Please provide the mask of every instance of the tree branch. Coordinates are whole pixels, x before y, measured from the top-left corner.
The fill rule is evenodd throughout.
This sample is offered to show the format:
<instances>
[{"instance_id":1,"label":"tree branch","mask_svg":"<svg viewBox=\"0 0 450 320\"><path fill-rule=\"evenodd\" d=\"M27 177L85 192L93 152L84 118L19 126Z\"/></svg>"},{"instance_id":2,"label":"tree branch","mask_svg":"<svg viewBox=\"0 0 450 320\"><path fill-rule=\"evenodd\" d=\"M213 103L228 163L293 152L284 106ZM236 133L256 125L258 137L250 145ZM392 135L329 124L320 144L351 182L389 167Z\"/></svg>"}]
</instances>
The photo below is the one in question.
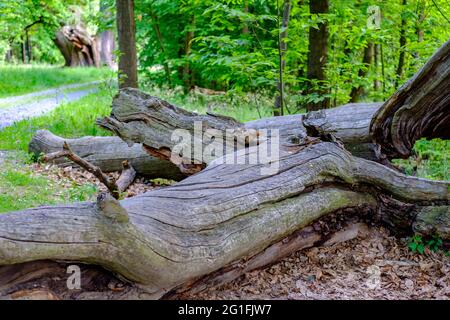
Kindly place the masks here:
<instances>
[{"instance_id":1,"label":"tree branch","mask_svg":"<svg viewBox=\"0 0 450 320\"><path fill-rule=\"evenodd\" d=\"M105 185L110 193L115 199L119 199L121 193L127 189L129 185L133 182L137 172L133 168L126 159L123 163L123 170L121 176L116 180L109 177L98 167L80 157L71 150L66 140L63 145L63 150L49 154L44 157L44 161L49 162L54 160L58 158L65 157L69 159L97 177L101 183Z\"/></svg>"}]
</instances>

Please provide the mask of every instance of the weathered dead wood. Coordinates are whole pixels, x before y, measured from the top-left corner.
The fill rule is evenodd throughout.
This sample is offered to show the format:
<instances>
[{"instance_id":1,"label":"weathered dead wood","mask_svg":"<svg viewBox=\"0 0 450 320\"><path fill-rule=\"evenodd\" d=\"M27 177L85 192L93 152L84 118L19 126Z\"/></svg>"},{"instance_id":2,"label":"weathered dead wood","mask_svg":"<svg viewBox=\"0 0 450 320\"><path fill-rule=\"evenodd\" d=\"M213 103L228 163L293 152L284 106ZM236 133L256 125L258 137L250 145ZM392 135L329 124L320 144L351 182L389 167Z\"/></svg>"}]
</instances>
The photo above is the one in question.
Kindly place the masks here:
<instances>
[{"instance_id":1,"label":"weathered dead wood","mask_svg":"<svg viewBox=\"0 0 450 320\"><path fill-rule=\"evenodd\" d=\"M377 153L376 146L372 141L369 131L370 123L373 116L379 109L382 103L352 103L336 108L310 112L303 116L302 123L305 128L308 135L316 137L326 138L327 135L332 135L343 142L346 149L356 156L375 161L379 160Z\"/></svg>"},{"instance_id":2,"label":"weathered dead wood","mask_svg":"<svg viewBox=\"0 0 450 320\"><path fill-rule=\"evenodd\" d=\"M0 267L0 299L20 300L43 299L47 300L74 299L149 299L156 298L135 284L121 280L102 268L90 265L76 265L81 268L82 290L72 290L67 288L67 280L69 276L67 270L70 264L61 262L45 261L37 261ZM234 280L246 272L265 267L277 260L289 255L293 252L314 246L329 246L354 239L358 237L365 237L369 230L365 223L350 221L325 235L319 228L307 227L300 230L267 248L259 254L239 263L234 263L198 280L188 283L175 289L164 295L163 299L174 299L183 298L183 293L193 294L212 287Z\"/></svg>"},{"instance_id":3,"label":"weathered dead wood","mask_svg":"<svg viewBox=\"0 0 450 320\"><path fill-rule=\"evenodd\" d=\"M281 142L284 146L294 145L306 137L306 130L302 123L307 123L307 127L314 125L322 128L328 132L333 134L343 141L347 149L357 156L369 159L376 160L375 146L371 141L369 134L369 125L372 117L382 103L358 103L347 105L317 113L311 113L306 116L300 114L252 121L244 124L245 129L262 130L279 130ZM176 166L169 162L150 155L142 148L141 144L135 143L130 146L118 137L85 137L77 139L65 139L54 135L46 130L38 130L29 144L29 151L37 156L62 150L63 142L67 140L73 150L82 157L98 167L105 172L119 171L123 160L128 159L138 175L153 178L166 178L176 180L180 180L186 177ZM62 159L55 159L54 163L64 167L72 164Z\"/></svg>"},{"instance_id":4,"label":"weathered dead wood","mask_svg":"<svg viewBox=\"0 0 450 320\"><path fill-rule=\"evenodd\" d=\"M208 161L204 159L202 151L198 154L195 149L196 144L203 150L208 145L216 145L223 150L222 154L233 152L235 147L241 146L245 149L245 144L257 138L257 131L251 129L247 130L243 124L229 117L212 114L201 115L178 108L165 101L142 92L136 89L128 88L122 90L113 101L112 116L97 120L97 124L113 132L129 144L142 143L145 150L151 155L161 159L171 161L177 165L181 171L190 174L196 173L204 168ZM172 151L180 139L173 139L173 133L189 133L189 146L194 146L188 153L180 155ZM228 132L220 141L203 138L207 130L215 130L221 133Z\"/></svg>"},{"instance_id":5,"label":"weathered dead wood","mask_svg":"<svg viewBox=\"0 0 450 320\"><path fill-rule=\"evenodd\" d=\"M405 176L374 162L355 157L334 143L325 142L298 146L297 150L290 148L282 152L277 173L269 176L260 176L261 165L227 165L214 161L204 170L172 186L118 202L113 199L100 199L98 204L85 203L66 206L44 207L0 215L0 266L39 260L76 261L99 265L143 286L156 297L168 292L173 288L198 280L207 275L244 258L254 256L271 246L322 217L346 208L365 208L377 211L388 221L390 212L383 210L382 195L419 211L421 207L436 204L449 208L448 182L432 181ZM414 222L415 215L404 215L411 226ZM440 234L445 240L449 234Z\"/></svg>"},{"instance_id":6,"label":"weathered dead wood","mask_svg":"<svg viewBox=\"0 0 450 320\"><path fill-rule=\"evenodd\" d=\"M303 236L297 237L299 231L325 217L351 209L360 210L398 230L421 232L425 235L437 235L446 241L450 240L449 227L450 205L449 182L429 180L406 176L378 163L354 156L343 148L338 138L337 143L325 142L304 135L295 139L282 140L279 158L269 165L277 165L278 170L268 175L262 175L263 164L224 164L221 158L206 161L194 157L198 165L209 164L205 169L172 186L120 201L104 195L99 196L97 203L83 203L63 206L43 207L0 215L0 266L44 260L74 261L101 266L134 283L153 297L167 296L216 284L231 279L252 267L267 265L305 245ZM169 159L174 145L170 135L176 128L192 132L197 121L207 128L237 132L237 138L250 135L250 139L242 139L241 144L246 147L245 151L235 155L240 161L257 153L257 148L250 145L251 137L260 137L260 133L229 118L212 115L201 116L178 109L163 101L132 90L124 90L114 101L112 116L100 122L130 143L142 143L145 149L164 159ZM305 119L306 126L321 136L328 135L321 128L327 125L320 121L328 116L325 112ZM433 117L439 123L443 118ZM409 122L407 116L400 121Z\"/></svg>"},{"instance_id":7,"label":"weathered dead wood","mask_svg":"<svg viewBox=\"0 0 450 320\"><path fill-rule=\"evenodd\" d=\"M85 66L91 66L100 67L100 55L97 44L97 40L89 34L85 28L79 24L74 26L66 25L56 32L54 41L64 57L66 66L70 67Z\"/></svg>"},{"instance_id":8,"label":"weathered dead wood","mask_svg":"<svg viewBox=\"0 0 450 320\"><path fill-rule=\"evenodd\" d=\"M243 124L231 118L212 114L200 115L174 106L156 97L151 96L134 89L122 89L113 101L113 109L110 117L106 117L97 121L99 125L113 132L129 144L140 143L149 154L158 158L175 162L184 173L191 174L202 170L209 160L201 157L192 150L187 158L193 159L191 164L186 165L186 156L181 159L172 153L173 147L179 143L179 139L173 139L173 133L178 129L190 134L193 138L192 145L199 145L202 151L207 147L222 150L222 154L227 154L235 151L241 147L263 139L265 134L271 135L274 130L279 130L280 144L286 147L295 145L306 137L306 131L302 124L304 115L295 115L258 120ZM370 159L375 159L374 148L369 135L369 124L373 115L381 104L374 103L370 104L351 104L314 114L315 124L320 123L324 129L334 134L358 156L364 156ZM228 134L221 140L204 139L204 135L208 135L208 130L219 131ZM308 121L308 127L312 127L312 116L307 116Z\"/></svg>"},{"instance_id":9,"label":"weathered dead wood","mask_svg":"<svg viewBox=\"0 0 450 320\"><path fill-rule=\"evenodd\" d=\"M393 95L388 99L375 115L370 126L370 130L373 141L379 145L382 154L389 158L405 158L409 156L415 141L422 137L450 139L450 40L448 40L411 79L407 82Z\"/></svg>"},{"instance_id":10,"label":"weathered dead wood","mask_svg":"<svg viewBox=\"0 0 450 320\"><path fill-rule=\"evenodd\" d=\"M22 300L43 299L48 300L71 299L149 299L156 298L135 284L121 280L102 268L90 265L77 264L81 272L82 288L78 290L72 290L67 287L67 280L70 275L67 271L71 264L62 262L44 261L37 261L0 267L0 299ZM269 247L259 254L241 263L232 264L198 280L176 289L165 295L162 299L175 299L182 298L184 293L192 294L203 290L207 288L231 281L244 273L267 266L265 263L271 264L277 259L281 259L292 252L315 246L329 246L360 237L365 237L369 230L365 223L354 221L349 222L324 235L319 228L307 227L298 231L279 242Z\"/></svg>"},{"instance_id":11,"label":"weathered dead wood","mask_svg":"<svg viewBox=\"0 0 450 320\"><path fill-rule=\"evenodd\" d=\"M132 166L131 166L127 160L126 159L123 163L123 169L120 176L119 177L116 181L116 184L119 191L121 193L123 192L133 183L136 176L136 172Z\"/></svg>"}]
</instances>

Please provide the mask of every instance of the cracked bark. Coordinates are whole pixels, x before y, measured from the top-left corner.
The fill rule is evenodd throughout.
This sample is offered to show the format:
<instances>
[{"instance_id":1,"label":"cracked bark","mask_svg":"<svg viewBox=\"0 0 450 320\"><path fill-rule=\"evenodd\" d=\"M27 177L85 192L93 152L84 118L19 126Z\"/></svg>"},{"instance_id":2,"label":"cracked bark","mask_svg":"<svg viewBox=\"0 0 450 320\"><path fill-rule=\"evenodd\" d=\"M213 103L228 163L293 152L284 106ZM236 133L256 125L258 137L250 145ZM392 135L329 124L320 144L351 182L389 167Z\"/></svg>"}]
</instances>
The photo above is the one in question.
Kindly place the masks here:
<instances>
[{"instance_id":1,"label":"cracked bark","mask_svg":"<svg viewBox=\"0 0 450 320\"><path fill-rule=\"evenodd\" d=\"M120 201L100 196L97 203L80 203L71 205L43 207L0 215L0 266L0 275L31 268L29 263L44 261L73 261L100 266L132 283L124 289L121 298L149 298L172 297L190 290L198 290L230 280L249 270L266 265L305 246L326 242L327 238L320 230L315 236L310 228L314 222L335 215L345 216L350 211L367 214L371 219L382 222L399 232L419 232L425 235L438 234L445 242L449 240L450 182L429 180L406 176L379 163L354 156L342 146L345 136L338 138L340 132L347 132L348 126L336 127L328 131L328 110L303 117L294 116L287 119L295 125L282 134L279 160L271 163L280 169L269 175L260 174L264 164L223 164L219 158L200 163L206 168L172 186ZM381 154L390 149L392 155L401 150L392 137L396 137L406 149L419 134L447 137L443 126L448 119L447 104L448 92L441 89L446 83L448 42L430 60L418 74L395 94L376 112L369 131L367 125L354 129L363 134L357 140L369 142L371 138L380 145ZM254 132L255 122L243 125L230 118L214 115L197 115L174 107L167 103L134 90L124 90L114 101L111 117L99 121L130 144L139 143L154 156L168 160L174 146L170 137L173 129L192 131L195 120L202 121L204 128L230 129L240 137L248 133L254 138L266 138ZM425 123L411 135L395 136L397 127L408 128L411 123L416 125L426 109ZM237 156L241 160L255 154L256 148L250 146ZM16 283L0 287L2 294L9 294L18 288ZM384 141L380 139L380 128L388 128L391 135ZM299 134L300 120L314 137ZM262 120L266 128L276 124L273 119ZM416 111L402 113L403 108ZM437 102L429 106L425 101Z\"/></svg>"}]
</instances>

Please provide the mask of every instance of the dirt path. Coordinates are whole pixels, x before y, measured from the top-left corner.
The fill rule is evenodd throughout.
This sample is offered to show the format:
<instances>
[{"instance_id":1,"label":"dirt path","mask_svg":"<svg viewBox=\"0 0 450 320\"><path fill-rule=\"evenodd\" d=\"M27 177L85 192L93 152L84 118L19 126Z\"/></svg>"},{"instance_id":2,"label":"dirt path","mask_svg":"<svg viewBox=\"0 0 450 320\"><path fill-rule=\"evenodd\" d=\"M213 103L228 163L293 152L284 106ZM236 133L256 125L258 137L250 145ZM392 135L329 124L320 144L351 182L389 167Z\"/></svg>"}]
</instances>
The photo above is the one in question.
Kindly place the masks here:
<instances>
[{"instance_id":1,"label":"dirt path","mask_svg":"<svg viewBox=\"0 0 450 320\"><path fill-rule=\"evenodd\" d=\"M96 81L83 84L79 84L67 85L52 89L41 91L19 96L0 99L0 129L12 125L14 122L29 118L38 116L42 114L50 111L62 103L75 101L89 94L96 92L101 81ZM67 92L67 90L80 89L75 91Z\"/></svg>"}]
</instances>

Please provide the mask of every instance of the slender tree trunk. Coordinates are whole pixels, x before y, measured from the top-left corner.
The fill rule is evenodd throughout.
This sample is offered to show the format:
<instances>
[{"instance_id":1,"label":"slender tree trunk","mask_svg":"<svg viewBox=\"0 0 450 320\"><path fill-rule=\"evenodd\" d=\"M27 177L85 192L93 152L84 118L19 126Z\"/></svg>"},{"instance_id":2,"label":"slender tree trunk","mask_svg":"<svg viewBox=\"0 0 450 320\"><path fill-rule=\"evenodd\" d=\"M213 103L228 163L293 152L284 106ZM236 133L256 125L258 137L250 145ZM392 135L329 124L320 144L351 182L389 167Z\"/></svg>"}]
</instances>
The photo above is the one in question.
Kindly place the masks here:
<instances>
[{"instance_id":1,"label":"slender tree trunk","mask_svg":"<svg viewBox=\"0 0 450 320\"><path fill-rule=\"evenodd\" d=\"M425 6L420 6L422 7L418 8L418 19L416 23L416 28L417 42L419 43L423 42L424 36L424 31L421 26L425 18ZM413 53L414 58L418 59L419 58L419 54L417 51Z\"/></svg>"},{"instance_id":2,"label":"slender tree trunk","mask_svg":"<svg viewBox=\"0 0 450 320\"><path fill-rule=\"evenodd\" d=\"M398 88L399 82L400 82L403 75L405 60L405 56L406 34L406 19L402 16L401 20L400 31L400 36L399 40L400 50L398 64L396 71L396 75L395 88ZM402 4L403 8L405 8L407 4L407 0L402 0Z\"/></svg>"},{"instance_id":3,"label":"slender tree trunk","mask_svg":"<svg viewBox=\"0 0 450 320\"><path fill-rule=\"evenodd\" d=\"M27 59L30 64L32 60L32 47L29 33L29 29L27 28L25 32L26 36L26 43Z\"/></svg>"},{"instance_id":4,"label":"slender tree trunk","mask_svg":"<svg viewBox=\"0 0 450 320\"><path fill-rule=\"evenodd\" d=\"M102 31L96 38L98 47L100 63L103 65L109 66L111 68L115 67L114 57L114 53L116 45L115 42L115 36L114 32L112 29L113 28ZM110 4L109 6L109 1L101 0L100 3L100 10L103 16L102 18L108 21L114 20L113 13L112 15Z\"/></svg>"},{"instance_id":5,"label":"slender tree trunk","mask_svg":"<svg viewBox=\"0 0 450 320\"><path fill-rule=\"evenodd\" d=\"M380 50L380 44L375 44L374 47L374 74L375 72L374 88L375 91L379 91L380 87L379 72L378 74L379 70Z\"/></svg>"},{"instance_id":6,"label":"slender tree trunk","mask_svg":"<svg viewBox=\"0 0 450 320\"><path fill-rule=\"evenodd\" d=\"M184 54L186 59L188 60L191 52L191 49L192 41L194 37L195 33L194 28L195 30L195 16L190 16L189 19L188 29L186 32L185 43L185 47ZM185 90L185 91L189 91L192 87L193 83L193 77L192 72L189 61L187 61L186 62L183 71L183 79Z\"/></svg>"},{"instance_id":7,"label":"slender tree trunk","mask_svg":"<svg viewBox=\"0 0 450 320\"><path fill-rule=\"evenodd\" d=\"M286 40L288 33L288 28L291 9L291 0L284 0L283 13L281 28L281 32L279 34L279 75L278 88L279 94L276 98L274 108L274 116L279 116L284 114L285 98L285 89L284 74L286 63L285 57L287 49L287 44Z\"/></svg>"},{"instance_id":8,"label":"slender tree trunk","mask_svg":"<svg viewBox=\"0 0 450 320\"><path fill-rule=\"evenodd\" d=\"M151 8L150 10L150 14L153 21L153 25L162 54L164 59L163 64L166 75L167 80L169 85L171 86L171 72L169 66L167 62L166 50L165 49L164 42L161 31L160 30L158 17L157 16Z\"/></svg>"},{"instance_id":9,"label":"slender tree trunk","mask_svg":"<svg viewBox=\"0 0 450 320\"><path fill-rule=\"evenodd\" d=\"M328 45L328 29L327 22L322 22L318 24L318 28L310 27L309 30L309 42L308 65L308 70L307 75L309 82L309 87L308 94L317 94L323 100L316 102L311 102L307 104L307 110L310 111L329 108L331 99L322 97L327 94L328 90L324 88L324 83L326 79L325 68L327 63ZM329 11L329 4L328 0L315 0L310 2L310 14L327 14Z\"/></svg>"},{"instance_id":10,"label":"slender tree trunk","mask_svg":"<svg viewBox=\"0 0 450 320\"><path fill-rule=\"evenodd\" d=\"M384 45L380 44L380 55L381 61L382 79L383 97L384 99L384 95L386 91L386 83L385 70L384 55L383 46Z\"/></svg>"},{"instance_id":11,"label":"slender tree trunk","mask_svg":"<svg viewBox=\"0 0 450 320\"><path fill-rule=\"evenodd\" d=\"M23 36L22 38L21 47L22 63L25 64L27 63L27 59L26 46L26 42Z\"/></svg>"},{"instance_id":12,"label":"slender tree trunk","mask_svg":"<svg viewBox=\"0 0 450 320\"><path fill-rule=\"evenodd\" d=\"M116 0L116 5L117 13L116 15L118 32L119 46L121 54L119 61L119 87L124 88L129 87L138 88L137 61L137 57L135 36L136 26L135 28L134 9L134 0Z\"/></svg>"},{"instance_id":13,"label":"slender tree trunk","mask_svg":"<svg viewBox=\"0 0 450 320\"><path fill-rule=\"evenodd\" d=\"M8 48L6 52L5 59L5 60L7 63L11 63L13 60L13 50L10 48Z\"/></svg>"},{"instance_id":14,"label":"slender tree trunk","mask_svg":"<svg viewBox=\"0 0 450 320\"><path fill-rule=\"evenodd\" d=\"M115 65L113 55L114 57L115 43L115 39L114 32L111 30L105 30L98 36L97 41L99 47L100 61L102 64L108 66L112 68Z\"/></svg>"},{"instance_id":15,"label":"slender tree trunk","mask_svg":"<svg viewBox=\"0 0 450 320\"><path fill-rule=\"evenodd\" d=\"M358 74L358 78L361 79L366 77L373 59L374 51L374 44L372 43L368 43L364 49L363 60L363 67L359 69ZM355 102L359 101L364 93L364 87L361 85L356 86L358 87L353 87L350 94L350 102Z\"/></svg>"}]
</instances>

